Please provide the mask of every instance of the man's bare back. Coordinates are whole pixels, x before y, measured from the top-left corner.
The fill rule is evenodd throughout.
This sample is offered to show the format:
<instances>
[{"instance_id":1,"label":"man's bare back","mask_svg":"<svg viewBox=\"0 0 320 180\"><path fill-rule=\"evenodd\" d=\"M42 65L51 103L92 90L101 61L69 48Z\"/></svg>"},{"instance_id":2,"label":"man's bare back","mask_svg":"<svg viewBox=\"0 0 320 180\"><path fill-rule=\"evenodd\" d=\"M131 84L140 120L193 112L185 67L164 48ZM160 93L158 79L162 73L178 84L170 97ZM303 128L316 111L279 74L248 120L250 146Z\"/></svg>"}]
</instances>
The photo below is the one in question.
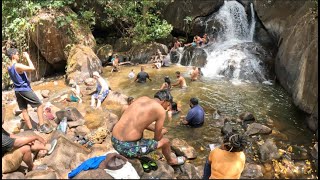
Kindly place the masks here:
<instances>
[{"instance_id":1,"label":"man's bare back","mask_svg":"<svg viewBox=\"0 0 320 180\"><path fill-rule=\"evenodd\" d=\"M199 73L198 68L194 68L191 74L191 79L192 81L196 81L198 79Z\"/></svg>"},{"instance_id":2,"label":"man's bare back","mask_svg":"<svg viewBox=\"0 0 320 180\"><path fill-rule=\"evenodd\" d=\"M166 113L163 107L155 100L145 96L137 99L129 106L123 114L118 122L113 129L113 136L117 139L123 141L135 141L140 139L143 135L143 131L150 125L154 122L156 122L155 137L156 141L161 139L158 139L162 129L165 118ZM162 127L156 127L160 125Z\"/></svg>"}]
</instances>

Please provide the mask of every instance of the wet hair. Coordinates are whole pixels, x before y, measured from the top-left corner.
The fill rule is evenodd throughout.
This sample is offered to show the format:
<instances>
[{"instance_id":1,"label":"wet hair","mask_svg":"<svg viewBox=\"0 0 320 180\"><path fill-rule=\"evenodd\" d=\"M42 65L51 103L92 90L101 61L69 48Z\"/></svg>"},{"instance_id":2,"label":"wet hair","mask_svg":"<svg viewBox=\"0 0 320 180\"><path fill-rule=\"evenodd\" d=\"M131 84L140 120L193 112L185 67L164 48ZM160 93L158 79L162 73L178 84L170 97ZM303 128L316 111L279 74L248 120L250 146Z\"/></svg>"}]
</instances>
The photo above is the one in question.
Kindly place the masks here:
<instances>
[{"instance_id":1,"label":"wet hair","mask_svg":"<svg viewBox=\"0 0 320 180\"><path fill-rule=\"evenodd\" d=\"M161 90L157 92L154 96L154 98L157 98L162 101L169 101L171 104L173 100L173 98L169 91L167 90Z\"/></svg>"},{"instance_id":2,"label":"wet hair","mask_svg":"<svg viewBox=\"0 0 320 180\"><path fill-rule=\"evenodd\" d=\"M180 71L176 71L176 74L180 75Z\"/></svg>"},{"instance_id":3,"label":"wet hair","mask_svg":"<svg viewBox=\"0 0 320 180\"><path fill-rule=\"evenodd\" d=\"M168 85L170 89L171 86L171 81L169 77L167 75L164 79L164 80Z\"/></svg>"},{"instance_id":4,"label":"wet hair","mask_svg":"<svg viewBox=\"0 0 320 180\"><path fill-rule=\"evenodd\" d=\"M18 51L16 48L11 48L7 50L6 54L11 60L12 58L12 56L16 54Z\"/></svg>"},{"instance_id":5,"label":"wet hair","mask_svg":"<svg viewBox=\"0 0 320 180\"><path fill-rule=\"evenodd\" d=\"M172 102L171 105L171 110L177 111L178 110L177 105L177 103L176 102Z\"/></svg>"},{"instance_id":6,"label":"wet hair","mask_svg":"<svg viewBox=\"0 0 320 180\"><path fill-rule=\"evenodd\" d=\"M198 105L198 99L196 98L191 98L190 101L191 104L194 105Z\"/></svg>"},{"instance_id":7,"label":"wet hair","mask_svg":"<svg viewBox=\"0 0 320 180\"><path fill-rule=\"evenodd\" d=\"M245 137L243 135L237 134L229 133L224 136L223 144L224 143L226 150L230 151L231 152L239 152L243 151L246 145L247 145L247 141Z\"/></svg>"},{"instance_id":8,"label":"wet hair","mask_svg":"<svg viewBox=\"0 0 320 180\"><path fill-rule=\"evenodd\" d=\"M132 102L133 102L134 98L130 96L130 97L127 98L127 102L129 106Z\"/></svg>"}]
</instances>

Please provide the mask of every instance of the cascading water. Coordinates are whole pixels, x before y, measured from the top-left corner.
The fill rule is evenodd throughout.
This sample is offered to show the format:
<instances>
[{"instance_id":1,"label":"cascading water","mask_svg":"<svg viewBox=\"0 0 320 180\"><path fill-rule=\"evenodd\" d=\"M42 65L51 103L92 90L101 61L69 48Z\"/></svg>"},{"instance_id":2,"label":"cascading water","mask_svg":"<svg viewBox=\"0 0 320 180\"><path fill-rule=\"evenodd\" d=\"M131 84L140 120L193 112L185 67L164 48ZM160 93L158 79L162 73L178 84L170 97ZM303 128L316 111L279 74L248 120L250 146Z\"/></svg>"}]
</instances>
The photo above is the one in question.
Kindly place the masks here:
<instances>
[{"instance_id":1,"label":"cascading water","mask_svg":"<svg viewBox=\"0 0 320 180\"><path fill-rule=\"evenodd\" d=\"M211 78L219 78L224 77L233 81L234 82L246 81L247 82L263 82L267 80L266 75L266 70L263 66L263 62L260 58L256 56L257 52L255 50L262 46L256 43L253 43L253 39L255 24L254 12L252 3L250 4L251 12L251 22L249 27L247 15L243 6L236 1L225 1L223 6L220 9L217 14L211 16L205 21L212 21L219 22L221 26L213 43L204 48L208 55L207 59L207 63L203 69L204 76ZM203 22L203 24L208 24L208 22Z\"/></svg>"}]
</instances>

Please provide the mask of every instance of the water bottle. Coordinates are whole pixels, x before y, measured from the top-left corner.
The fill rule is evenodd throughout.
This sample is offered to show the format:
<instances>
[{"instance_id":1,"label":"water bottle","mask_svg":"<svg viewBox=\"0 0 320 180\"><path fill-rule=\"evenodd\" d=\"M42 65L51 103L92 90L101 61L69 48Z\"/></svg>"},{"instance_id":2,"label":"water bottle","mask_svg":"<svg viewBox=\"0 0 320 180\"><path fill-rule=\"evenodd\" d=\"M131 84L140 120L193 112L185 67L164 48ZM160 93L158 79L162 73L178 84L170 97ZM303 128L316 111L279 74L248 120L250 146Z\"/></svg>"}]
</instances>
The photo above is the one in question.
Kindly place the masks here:
<instances>
[{"instance_id":1,"label":"water bottle","mask_svg":"<svg viewBox=\"0 0 320 180\"><path fill-rule=\"evenodd\" d=\"M64 117L59 124L57 128L57 130L58 130L66 134L67 126L67 117Z\"/></svg>"}]
</instances>

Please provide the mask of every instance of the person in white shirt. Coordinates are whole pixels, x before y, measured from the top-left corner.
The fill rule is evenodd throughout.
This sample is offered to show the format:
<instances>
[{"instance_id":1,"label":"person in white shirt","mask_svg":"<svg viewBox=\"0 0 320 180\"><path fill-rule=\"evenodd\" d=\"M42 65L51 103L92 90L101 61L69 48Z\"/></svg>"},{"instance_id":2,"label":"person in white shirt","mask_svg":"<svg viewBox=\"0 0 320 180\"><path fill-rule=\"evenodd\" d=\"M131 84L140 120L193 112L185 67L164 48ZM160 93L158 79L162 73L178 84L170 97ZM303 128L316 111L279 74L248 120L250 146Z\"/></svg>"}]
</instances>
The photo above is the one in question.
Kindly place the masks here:
<instances>
[{"instance_id":1,"label":"person in white shirt","mask_svg":"<svg viewBox=\"0 0 320 180\"><path fill-rule=\"evenodd\" d=\"M97 83L97 89L96 93L94 93L91 97L91 107L95 107L95 101L97 98L97 104L96 108L100 108L101 104L105 98L106 98L109 93L109 87L107 82L101 77L97 71L93 72L93 78L96 79Z\"/></svg>"},{"instance_id":2,"label":"person in white shirt","mask_svg":"<svg viewBox=\"0 0 320 180\"><path fill-rule=\"evenodd\" d=\"M133 72L133 68L130 73L128 75L129 78L131 79L135 77L135 73Z\"/></svg>"}]
</instances>

